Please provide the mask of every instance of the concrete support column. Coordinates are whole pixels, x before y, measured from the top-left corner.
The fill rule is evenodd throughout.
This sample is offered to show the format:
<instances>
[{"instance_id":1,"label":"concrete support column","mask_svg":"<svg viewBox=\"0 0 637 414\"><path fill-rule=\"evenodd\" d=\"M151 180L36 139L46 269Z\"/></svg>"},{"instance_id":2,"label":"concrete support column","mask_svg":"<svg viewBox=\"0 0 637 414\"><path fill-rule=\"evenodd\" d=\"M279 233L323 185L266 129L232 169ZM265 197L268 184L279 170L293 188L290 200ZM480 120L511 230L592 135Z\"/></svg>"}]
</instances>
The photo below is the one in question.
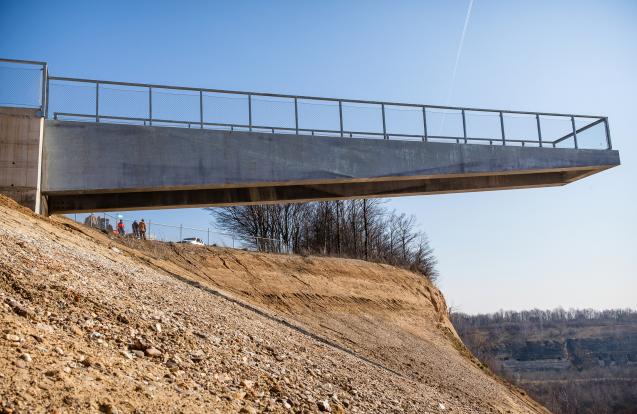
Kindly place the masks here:
<instances>
[{"instance_id":1,"label":"concrete support column","mask_svg":"<svg viewBox=\"0 0 637 414\"><path fill-rule=\"evenodd\" d=\"M4 107L0 107L0 193L13 199L22 205L29 208L38 213L47 213L41 201L41 166L44 119L39 114L39 109Z\"/></svg>"}]
</instances>

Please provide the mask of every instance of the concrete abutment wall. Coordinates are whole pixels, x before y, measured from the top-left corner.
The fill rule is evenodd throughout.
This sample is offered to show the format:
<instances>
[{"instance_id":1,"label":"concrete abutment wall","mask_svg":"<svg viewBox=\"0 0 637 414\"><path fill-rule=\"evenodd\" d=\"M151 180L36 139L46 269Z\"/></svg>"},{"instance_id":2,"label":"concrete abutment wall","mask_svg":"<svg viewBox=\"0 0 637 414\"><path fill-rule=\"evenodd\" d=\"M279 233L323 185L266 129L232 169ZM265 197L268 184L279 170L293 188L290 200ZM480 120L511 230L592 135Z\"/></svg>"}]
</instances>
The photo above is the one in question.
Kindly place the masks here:
<instances>
[{"instance_id":1,"label":"concrete abutment wall","mask_svg":"<svg viewBox=\"0 0 637 414\"><path fill-rule=\"evenodd\" d=\"M42 210L40 193L41 181L41 160L43 140L44 119L40 115L40 109L0 107L0 193L14 199L20 204L37 212Z\"/></svg>"}]
</instances>

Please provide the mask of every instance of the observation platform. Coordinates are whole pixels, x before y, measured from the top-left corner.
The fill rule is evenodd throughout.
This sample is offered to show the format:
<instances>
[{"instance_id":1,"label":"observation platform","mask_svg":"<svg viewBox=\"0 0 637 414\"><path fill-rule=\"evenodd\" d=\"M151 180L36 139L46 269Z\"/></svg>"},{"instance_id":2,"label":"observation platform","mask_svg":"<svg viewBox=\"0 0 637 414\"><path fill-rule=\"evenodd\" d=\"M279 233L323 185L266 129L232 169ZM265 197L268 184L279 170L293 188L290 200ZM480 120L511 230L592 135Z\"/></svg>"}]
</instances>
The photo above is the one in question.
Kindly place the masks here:
<instances>
[{"instance_id":1,"label":"observation platform","mask_svg":"<svg viewBox=\"0 0 637 414\"><path fill-rule=\"evenodd\" d=\"M17 79L0 87L0 192L43 214L313 201L528 188L564 185L620 164L619 153L612 148L608 118L599 116L504 110L291 95L134 83L49 76L47 63L0 59L0 63L31 68L25 73L33 78Z\"/></svg>"}]
</instances>

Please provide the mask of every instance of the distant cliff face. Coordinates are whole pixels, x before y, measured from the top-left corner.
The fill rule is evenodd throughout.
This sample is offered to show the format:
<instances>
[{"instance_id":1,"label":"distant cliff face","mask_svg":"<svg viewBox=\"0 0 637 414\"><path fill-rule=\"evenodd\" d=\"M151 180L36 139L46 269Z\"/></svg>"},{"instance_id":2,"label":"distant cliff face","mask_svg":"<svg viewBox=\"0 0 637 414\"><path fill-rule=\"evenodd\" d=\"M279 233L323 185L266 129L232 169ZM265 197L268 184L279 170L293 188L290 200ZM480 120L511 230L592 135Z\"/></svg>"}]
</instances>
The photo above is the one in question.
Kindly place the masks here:
<instances>
[{"instance_id":1,"label":"distant cliff face","mask_svg":"<svg viewBox=\"0 0 637 414\"><path fill-rule=\"evenodd\" d=\"M547 340L527 341L523 344L510 342L494 350L495 359L500 362L505 370L513 373L525 371L577 370L579 371L597 368L612 368L623 367L637 369L637 335L610 336L613 334L608 334L604 337L590 338L565 338L561 340Z\"/></svg>"},{"instance_id":2,"label":"distant cliff face","mask_svg":"<svg viewBox=\"0 0 637 414\"><path fill-rule=\"evenodd\" d=\"M494 371L521 386L550 409L559 413L637 413L637 313L623 310L602 312L557 310L545 311L513 312L471 316L457 313L451 318L458 333L467 347Z\"/></svg>"}]
</instances>

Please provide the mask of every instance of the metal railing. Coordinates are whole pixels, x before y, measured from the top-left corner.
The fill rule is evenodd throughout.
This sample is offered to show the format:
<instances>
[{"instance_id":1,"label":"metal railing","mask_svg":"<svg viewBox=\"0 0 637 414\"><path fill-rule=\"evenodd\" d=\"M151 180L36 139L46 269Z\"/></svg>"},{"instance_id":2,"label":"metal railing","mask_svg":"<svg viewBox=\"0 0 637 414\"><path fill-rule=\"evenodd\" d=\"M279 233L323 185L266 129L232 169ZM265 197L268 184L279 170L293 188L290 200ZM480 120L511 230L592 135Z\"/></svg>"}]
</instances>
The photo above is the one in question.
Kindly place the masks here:
<instances>
[{"instance_id":1,"label":"metal railing","mask_svg":"<svg viewBox=\"0 0 637 414\"><path fill-rule=\"evenodd\" d=\"M44 116L46 111L48 76L48 63L39 61L23 60L0 58L0 106L14 106L30 108L40 108L40 114Z\"/></svg>"},{"instance_id":2,"label":"metal railing","mask_svg":"<svg viewBox=\"0 0 637 414\"><path fill-rule=\"evenodd\" d=\"M252 237L248 240L229 233L219 232L210 227L201 228L179 225L161 223L151 220L145 222L147 227L146 236L147 240L179 243L184 241L184 239L196 237L205 245L257 251L263 251L279 253L290 253L291 249L282 240L264 237ZM132 224L135 220L112 215L105 212L99 213L90 213L68 214L66 215L78 223L86 225L117 235L117 224L121 219L125 224L125 237L131 238L135 236L132 230Z\"/></svg>"},{"instance_id":3,"label":"metal railing","mask_svg":"<svg viewBox=\"0 0 637 414\"><path fill-rule=\"evenodd\" d=\"M559 147L611 149L612 145L607 117L601 116L461 107L281 94L228 90L49 76L44 62L30 62L44 65L41 99L43 113L56 119L97 122L122 123L151 126L164 126L289 134L331 136L345 138L366 138L415 140L427 142L444 142L512 146Z\"/></svg>"}]
</instances>

